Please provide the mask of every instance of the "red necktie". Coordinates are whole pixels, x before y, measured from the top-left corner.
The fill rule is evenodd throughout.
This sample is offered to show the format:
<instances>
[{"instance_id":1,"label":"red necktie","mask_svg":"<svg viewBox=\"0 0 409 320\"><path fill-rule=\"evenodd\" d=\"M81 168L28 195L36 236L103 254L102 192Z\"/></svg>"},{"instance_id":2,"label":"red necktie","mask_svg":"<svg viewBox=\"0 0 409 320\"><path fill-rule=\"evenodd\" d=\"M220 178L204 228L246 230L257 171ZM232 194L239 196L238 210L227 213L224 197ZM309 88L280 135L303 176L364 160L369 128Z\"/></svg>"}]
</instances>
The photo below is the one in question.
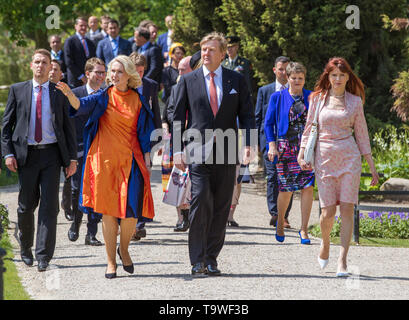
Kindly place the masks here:
<instances>
[{"instance_id":1,"label":"red necktie","mask_svg":"<svg viewBox=\"0 0 409 320\"><path fill-rule=\"evenodd\" d=\"M81 38L83 39L81 40L84 48L86 57L90 56L89 55L87 47L85 42L85 38Z\"/></svg>"},{"instance_id":2,"label":"red necktie","mask_svg":"<svg viewBox=\"0 0 409 320\"><path fill-rule=\"evenodd\" d=\"M42 139L42 87L40 84L39 89L39 91L37 96L36 107L35 127L35 140L38 144Z\"/></svg>"},{"instance_id":3,"label":"red necktie","mask_svg":"<svg viewBox=\"0 0 409 320\"><path fill-rule=\"evenodd\" d=\"M209 90L210 96L210 102L211 108L213 112L214 116L215 116L218 110L218 109L217 90L215 85L214 78L217 75L213 72L211 72L210 75L211 76L210 81L210 86Z\"/></svg>"}]
</instances>

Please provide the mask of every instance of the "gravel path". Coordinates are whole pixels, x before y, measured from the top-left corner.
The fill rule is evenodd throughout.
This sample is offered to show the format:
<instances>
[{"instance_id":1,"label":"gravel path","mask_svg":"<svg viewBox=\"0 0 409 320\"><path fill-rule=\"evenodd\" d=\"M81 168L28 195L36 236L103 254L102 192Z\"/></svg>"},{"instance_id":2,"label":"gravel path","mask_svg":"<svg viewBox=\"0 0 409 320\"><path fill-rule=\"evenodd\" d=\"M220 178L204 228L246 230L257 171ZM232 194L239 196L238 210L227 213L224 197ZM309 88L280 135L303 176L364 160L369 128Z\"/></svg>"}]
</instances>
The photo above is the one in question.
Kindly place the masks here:
<instances>
[{"instance_id":1,"label":"gravel path","mask_svg":"<svg viewBox=\"0 0 409 320\"><path fill-rule=\"evenodd\" d=\"M73 244L66 236L70 225L61 211L58 217L57 243L54 257L47 272L38 273L36 261L33 267L26 267L20 258L16 233L17 186L0 188L0 202L7 204L10 210L11 228L8 233L15 248L15 262L24 286L33 299L71 300L94 299L169 299L173 300L210 299L215 300L274 299L409 299L409 249L399 248L351 247L349 257L349 267L353 275L347 279L340 279L335 277L339 246L331 245L329 266L323 271L319 269L317 258L320 240L312 237L312 246L304 246L299 243L298 230L300 223L299 201L295 200L289 219L293 229L286 231L286 241L281 244L275 241L274 230L268 223L270 217L267 212L265 196L258 195L249 187L244 187L235 216L241 228L228 228L224 247L218 259L219 267L223 273L223 277L198 279L191 279L187 243L187 233L176 233L172 231L176 221L176 213L174 208L162 203L162 191L160 181L160 167L155 164L152 176L152 186L156 213L155 222L147 224L147 237L137 242L131 242L130 253L135 265L135 273L129 276L119 264L117 278L109 281L104 278L106 264L105 247L92 247L83 245L87 226L84 221L81 227L79 240ZM314 201L310 224L318 223L318 203ZM103 241L100 224L97 238Z\"/></svg>"}]
</instances>

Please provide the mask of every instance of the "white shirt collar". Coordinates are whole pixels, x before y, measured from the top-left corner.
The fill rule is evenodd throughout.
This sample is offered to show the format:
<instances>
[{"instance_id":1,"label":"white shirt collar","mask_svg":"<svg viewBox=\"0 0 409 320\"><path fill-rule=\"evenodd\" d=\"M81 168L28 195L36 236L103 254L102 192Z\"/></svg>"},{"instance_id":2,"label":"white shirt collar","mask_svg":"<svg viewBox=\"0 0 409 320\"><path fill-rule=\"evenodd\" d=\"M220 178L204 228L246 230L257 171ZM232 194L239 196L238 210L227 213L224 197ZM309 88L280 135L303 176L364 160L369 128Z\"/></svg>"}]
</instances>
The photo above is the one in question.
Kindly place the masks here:
<instances>
[{"instance_id":1,"label":"white shirt collar","mask_svg":"<svg viewBox=\"0 0 409 320\"><path fill-rule=\"evenodd\" d=\"M86 83L86 88L88 95L92 94L93 92L98 91L93 89L88 85L90 84Z\"/></svg>"},{"instance_id":2,"label":"white shirt collar","mask_svg":"<svg viewBox=\"0 0 409 320\"><path fill-rule=\"evenodd\" d=\"M238 55L236 55L234 59L229 58L231 57L228 58L230 63L232 63L236 62L237 58L238 60Z\"/></svg>"},{"instance_id":3,"label":"white shirt collar","mask_svg":"<svg viewBox=\"0 0 409 320\"><path fill-rule=\"evenodd\" d=\"M79 40L85 39L85 35L83 36L81 36L81 34L77 32L76 31L76 35L81 39Z\"/></svg>"},{"instance_id":4,"label":"white shirt collar","mask_svg":"<svg viewBox=\"0 0 409 320\"><path fill-rule=\"evenodd\" d=\"M289 84L288 86L288 81L285 85L281 84L278 80L274 81L276 82L276 87L278 90L283 86L286 88L288 88Z\"/></svg>"},{"instance_id":5,"label":"white shirt collar","mask_svg":"<svg viewBox=\"0 0 409 320\"><path fill-rule=\"evenodd\" d=\"M219 67L213 72L215 73L217 77L221 77L222 75L222 68L220 64ZM205 65L203 65L203 69L204 77L207 77L210 73L210 72Z\"/></svg>"},{"instance_id":6,"label":"white shirt collar","mask_svg":"<svg viewBox=\"0 0 409 320\"><path fill-rule=\"evenodd\" d=\"M110 41L117 40L118 42L119 38L119 34L116 38L111 38L113 37L109 36Z\"/></svg>"},{"instance_id":7,"label":"white shirt collar","mask_svg":"<svg viewBox=\"0 0 409 320\"><path fill-rule=\"evenodd\" d=\"M33 88L35 88L39 86L40 85L35 79L31 80L33 81ZM43 88L44 89L48 89L49 85L49 81L46 82L41 85Z\"/></svg>"}]
</instances>

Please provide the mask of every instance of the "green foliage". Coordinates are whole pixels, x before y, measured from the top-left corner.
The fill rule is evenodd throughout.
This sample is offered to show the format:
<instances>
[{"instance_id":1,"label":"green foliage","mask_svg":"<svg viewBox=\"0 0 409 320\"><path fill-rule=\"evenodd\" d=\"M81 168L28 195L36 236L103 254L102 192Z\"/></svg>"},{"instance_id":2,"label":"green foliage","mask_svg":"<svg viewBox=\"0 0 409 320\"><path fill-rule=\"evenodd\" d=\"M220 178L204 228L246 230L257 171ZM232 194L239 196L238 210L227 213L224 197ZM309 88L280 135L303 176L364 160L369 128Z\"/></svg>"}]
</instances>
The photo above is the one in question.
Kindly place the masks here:
<instances>
[{"instance_id":1,"label":"green foliage","mask_svg":"<svg viewBox=\"0 0 409 320\"><path fill-rule=\"evenodd\" d=\"M5 0L0 0L0 19L4 28L10 32L10 40L15 41L21 46L25 46L28 44L27 39L35 40L35 46L38 47L48 48L47 36L51 34L64 32L72 29L75 17L85 15L92 12L93 8L98 8L103 1L97 0L78 1L58 0L46 0L36 1L15 0L11 1ZM47 7L52 5L58 7L59 13L60 29L47 29L46 24L47 18L51 16L53 12L47 13L46 11Z\"/></svg>"},{"instance_id":2,"label":"green foliage","mask_svg":"<svg viewBox=\"0 0 409 320\"><path fill-rule=\"evenodd\" d=\"M34 41L27 41L28 46L24 47L20 47L8 39L7 33L4 29L0 27L0 46L3 50L0 50L0 70L2 71L0 74L0 85L7 85L28 79L32 76L30 68L31 55L32 55L34 48ZM0 103L7 101L7 91L1 91ZM4 100L4 95L6 96Z\"/></svg>"},{"instance_id":3,"label":"green foliage","mask_svg":"<svg viewBox=\"0 0 409 320\"><path fill-rule=\"evenodd\" d=\"M112 0L108 1L102 0L73 1L65 0L45 0L37 1L15 0L11 1L5 0L0 0L0 20L5 29L10 32L10 40L17 41L17 45L24 46L28 44L27 39L35 40L35 46L48 48L47 37L52 34L59 33L66 33L71 34L74 29L74 21L76 17L83 16L88 17L92 15L100 16L106 14L118 20L122 27L123 31L122 35L126 38L133 34L133 28L137 26L139 22L145 19L153 20L159 26L161 31L165 31L164 21L165 15L172 14L179 0ZM46 8L51 5L58 7L59 11L60 29L46 29L46 22L53 12L47 13Z\"/></svg>"},{"instance_id":4,"label":"green foliage","mask_svg":"<svg viewBox=\"0 0 409 320\"><path fill-rule=\"evenodd\" d=\"M392 108L403 121L409 121L409 70L407 71L400 72L398 77L394 80L394 84L392 87L392 92L395 99L394 103Z\"/></svg>"},{"instance_id":5,"label":"green foliage","mask_svg":"<svg viewBox=\"0 0 409 320\"><path fill-rule=\"evenodd\" d=\"M10 222L9 221L9 217L8 208L7 206L0 203L0 222L3 229L1 230L7 230ZM1 234L0 237L1 239Z\"/></svg>"},{"instance_id":6,"label":"green foliage","mask_svg":"<svg viewBox=\"0 0 409 320\"><path fill-rule=\"evenodd\" d=\"M198 44L203 36L213 31L226 32L226 26L222 19L217 15L218 7L222 4L222 0L210 0L206 1L198 0L180 0L177 8L175 11L175 17L173 25L174 31L173 40L183 43L188 50L188 54L192 54L198 50Z\"/></svg>"},{"instance_id":7,"label":"green foliage","mask_svg":"<svg viewBox=\"0 0 409 320\"><path fill-rule=\"evenodd\" d=\"M407 5L402 0L367 0L359 1L360 24L359 29L347 29L346 20L350 14L345 13L348 3L335 0L273 0L231 0L207 1L181 0L177 13L175 39L189 46L198 41L205 33L215 30L239 36L241 40L241 53L252 62L259 86L271 82L274 78L272 68L273 60L279 55L287 55L293 60L302 62L308 69L306 88L312 89L329 58L339 56L346 58L367 87L367 97L366 110L383 121L391 119L397 123L397 118L390 114L393 100L389 92L393 80L396 76L404 58L404 44L405 34L401 32L390 32L385 26L384 16L393 18L406 15Z\"/></svg>"},{"instance_id":8,"label":"green foliage","mask_svg":"<svg viewBox=\"0 0 409 320\"><path fill-rule=\"evenodd\" d=\"M378 238L401 239L409 239L409 224L408 213L395 213L391 212L387 213L377 212L370 212L368 215L360 214L360 220L359 231L360 237L373 237ZM341 218L337 216L330 234L331 238L340 236L341 225L342 223ZM320 236L321 233L319 225L315 225L310 231L313 236Z\"/></svg>"},{"instance_id":9,"label":"green foliage","mask_svg":"<svg viewBox=\"0 0 409 320\"><path fill-rule=\"evenodd\" d=\"M408 161L409 157L409 131L407 127L402 127L399 129L391 125L388 125L380 129L373 135L372 142L372 154L374 162L378 172L383 173L384 177L380 179L378 186L370 187L371 178L361 179L360 190L377 190L383 182L392 177L404 178L409 179L409 165ZM368 164L363 160L362 169L363 172L370 172Z\"/></svg>"}]
</instances>

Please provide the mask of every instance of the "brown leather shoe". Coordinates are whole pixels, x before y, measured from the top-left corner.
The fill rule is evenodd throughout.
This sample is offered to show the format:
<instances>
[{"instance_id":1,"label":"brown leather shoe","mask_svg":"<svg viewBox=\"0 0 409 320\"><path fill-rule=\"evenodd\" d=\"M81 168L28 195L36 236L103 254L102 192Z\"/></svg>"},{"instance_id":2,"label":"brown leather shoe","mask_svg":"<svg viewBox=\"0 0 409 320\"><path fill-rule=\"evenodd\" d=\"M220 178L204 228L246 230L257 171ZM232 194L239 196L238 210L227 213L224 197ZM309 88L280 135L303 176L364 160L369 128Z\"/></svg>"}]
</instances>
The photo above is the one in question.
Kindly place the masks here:
<instances>
[{"instance_id":1,"label":"brown leather shoe","mask_svg":"<svg viewBox=\"0 0 409 320\"><path fill-rule=\"evenodd\" d=\"M285 218L284 220L283 227L289 229L291 229L291 227L289 223L288 219Z\"/></svg>"}]
</instances>

